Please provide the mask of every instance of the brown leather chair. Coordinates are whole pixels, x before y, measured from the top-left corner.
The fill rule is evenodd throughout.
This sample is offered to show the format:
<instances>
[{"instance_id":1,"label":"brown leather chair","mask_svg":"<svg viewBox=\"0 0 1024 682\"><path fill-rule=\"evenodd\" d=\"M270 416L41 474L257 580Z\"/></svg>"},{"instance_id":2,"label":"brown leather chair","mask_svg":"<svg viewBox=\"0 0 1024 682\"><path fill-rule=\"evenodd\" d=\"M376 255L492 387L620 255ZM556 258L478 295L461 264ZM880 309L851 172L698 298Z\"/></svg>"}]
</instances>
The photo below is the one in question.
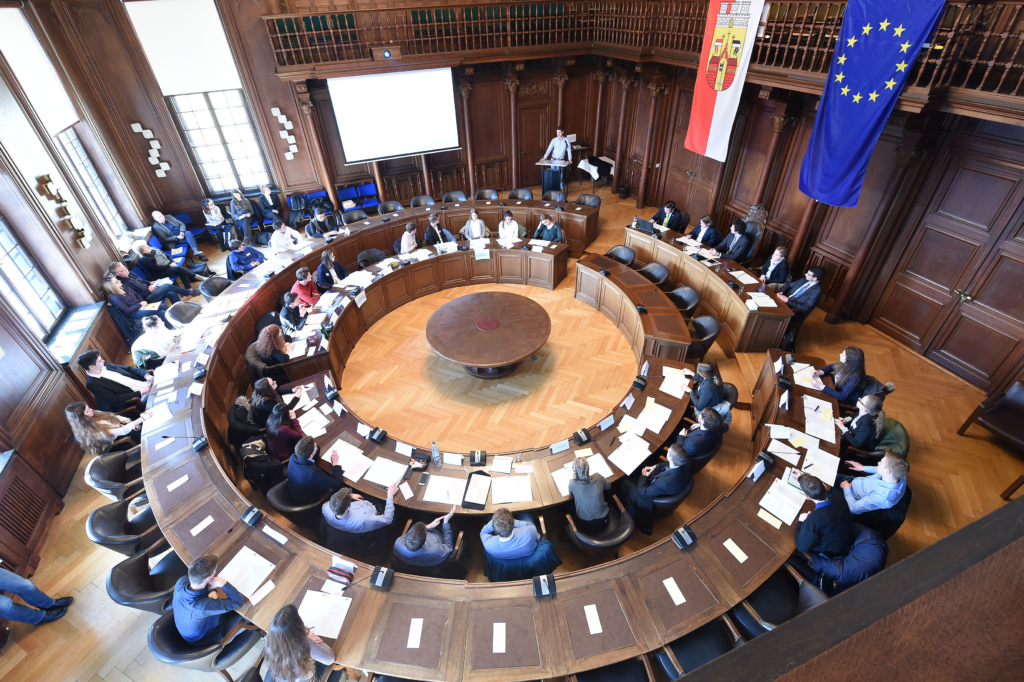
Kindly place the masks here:
<instances>
[{"instance_id":1,"label":"brown leather chair","mask_svg":"<svg viewBox=\"0 0 1024 682\"><path fill-rule=\"evenodd\" d=\"M1024 381L1017 381L1003 394L990 396L983 401L958 430L958 435L963 436L970 425L975 423L985 429L1009 441L1019 449L1024 449Z\"/></svg>"}]
</instances>

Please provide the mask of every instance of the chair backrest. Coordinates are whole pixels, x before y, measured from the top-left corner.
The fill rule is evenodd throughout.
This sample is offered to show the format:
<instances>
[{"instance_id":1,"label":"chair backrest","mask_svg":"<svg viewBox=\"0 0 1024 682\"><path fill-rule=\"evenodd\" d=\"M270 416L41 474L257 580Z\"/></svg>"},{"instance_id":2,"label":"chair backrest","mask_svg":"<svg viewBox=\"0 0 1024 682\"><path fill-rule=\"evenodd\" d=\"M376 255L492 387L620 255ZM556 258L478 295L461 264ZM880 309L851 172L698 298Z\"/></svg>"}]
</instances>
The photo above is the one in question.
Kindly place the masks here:
<instances>
[{"instance_id":1,"label":"chair backrest","mask_svg":"<svg viewBox=\"0 0 1024 682\"><path fill-rule=\"evenodd\" d=\"M549 190L542 195L542 200L561 203L567 202L567 198L564 192L557 190Z\"/></svg>"},{"instance_id":2,"label":"chair backrest","mask_svg":"<svg viewBox=\"0 0 1024 682\"><path fill-rule=\"evenodd\" d=\"M197 646L188 642L180 635L175 624L173 610L163 615L154 622L149 631L147 640L150 651L158 661L172 665L178 665L194 669L213 671L213 662L224 647L219 640L206 646Z\"/></svg>"},{"instance_id":3,"label":"chair backrest","mask_svg":"<svg viewBox=\"0 0 1024 682\"><path fill-rule=\"evenodd\" d=\"M398 555L392 554L391 559L391 568L396 572L425 577L454 580L464 580L468 571L464 565L450 557L439 564L432 566L417 566L405 563Z\"/></svg>"},{"instance_id":4,"label":"chair backrest","mask_svg":"<svg viewBox=\"0 0 1024 682\"><path fill-rule=\"evenodd\" d=\"M638 272L654 284L659 285L667 281L669 275L669 271L667 267L659 263L648 263Z\"/></svg>"},{"instance_id":5,"label":"chair backrest","mask_svg":"<svg viewBox=\"0 0 1024 682\"><path fill-rule=\"evenodd\" d=\"M342 214L342 220L345 225L351 224L355 222L365 220L368 218L368 214L364 211L360 209L353 209Z\"/></svg>"},{"instance_id":6,"label":"chair backrest","mask_svg":"<svg viewBox=\"0 0 1024 682\"><path fill-rule=\"evenodd\" d=\"M477 200L496 200L500 198L497 191L493 189L481 189L476 191L474 198Z\"/></svg>"},{"instance_id":7,"label":"chair backrest","mask_svg":"<svg viewBox=\"0 0 1024 682\"><path fill-rule=\"evenodd\" d=\"M717 446L707 453L699 457L689 457L691 477L696 474L706 467L709 462L719 453L724 443L724 438L719 440Z\"/></svg>"},{"instance_id":8,"label":"chair backrest","mask_svg":"<svg viewBox=\"0 0 1024 682\"><path fill-rule=\"evenodd\" d=\"M535 576L549 574L562 563L549 540L541 540L532 555L515 559L496 559L485 552L485 574L491 582L498 582L530 579Z\"/></svg>"},{"instance_id":9,"label":"chair backrest","mask_svg":"<svg viewBox=\"0 0 1024 682\"><path fill-rule=\"evenodd\" d=\"M1024 381L1018 381L1011 385L1004 395L996 402L1000 407L1004 407L1024 417Z\"/></svg>"},{"instance_id":10,"label":"chair backrest","mask_svg":"<svg viewBox=\"0 0 1024 682\"><path fill-rule=\"evenodd\" d=\"M609 520L605 531L597 535L585 533L577 529L574 533L569 527L569 540L582 551L610 551L623 545L630 537L635 529L635 522L630 513L624 510L620 512L617 506L609 503Z\"/></svg>"},{"instance_id":11,"label":"chair backrest","mask_svg":"<svg viewBox=\"0 0 1024 682\"><path fill-rule=\"evenodd\" d=\"M601 207L601 200L599 196L591 194L581 194L575 201L576 204L590 207Z\"/></svg>"},{"instance_id":12,"label":"chair backrest","mask_svg":"<svg viewBox=\"0 0 1024 682\"><path fill-rule=\"evenodd\" d=\"M166 317L171 326L179 329L189 323L198 316L202 307L198 304L185 301L180 301L175 303L167 310Z\"/></svg>"},{"instance_id":13,"label":"chair backrest","mask_svg":"<svg viewBox=\"0 0 1024 682\"><path fill-rule=\"evenodd\" d=\"M876 445L878 449L884 449L893 452L906 459L909 454L910 442L909 435L904 426L897 420L887 417L883 429L882 434Z\"/></svg>"},{"instance_id":14,"label":"chair backrest","mask_svg":"<svg viewBox=\"0 0 1024 682\"><path fill-rule=\"evenodd\" d=\"M266 363L256 354L256 343L252 342L248 347L245 354L245 361L247 372L249 377L250 385L254 385L256 381L264 377L267 367Z\"/></svg>"},{"instance_id":15,"label":"chair backrest","mask_svg":"<svg viewBox=\"0 0 1024 682\"><path fill-rule=\"evenodd\" d=\"M692 477L693 471L692 458L691 461L691 476L689 481L682 491L674 495L661 496L653 498L653 508L655 516L662 517L670 513L677 508L693 489L694 481Z\"/></svg>"},{"instance_id":16,"label":"chair backrest","mask_svg":"<svg viewBox=\"0 0 1024 682\"><path fill-rule=\"evenodd\" d=\"M693 319L692 323L698 335L694 340L699 342L708 350L719 335L721 328L717 319L709 315L702 315Z\"/></svg>"},{"instance_id":17,"label":"chair backrest","mask_svg":"<svg viewBox=\"0 0 1024 682\"><path fill-rule=\"evenodd\" d=\"M464 192L460 191L451 191L445 193L442 198L442 203L453 202L459 202L467 200L467 196Z\"/></svg>"},{"instance_id":18,"label":"chair backrest","mask_svg":"<svg viewBox=\"0 0 1024 682\"><path fill-rule=\"evenodd\" d=\"M906 518L912 498L912 492L908 485L900 500L892 507L888 509L875 510L854 516L856 522L879 533L884 540L888 540L899 530Z\"/></svg>"},{"instance_id":19,"label":"chair backrest","mask_svg":"<svg viewBox=\"0 0 1024 682\"><path fill-rule=\"evenodd\" d=\"M739 263L746 265L752 260L756 252L763 233L763 226L757 222L752 220L748 220L744 222L746 225L745 234L749 237L750 245L747 252Z\"/></svg>"},{"instance_id":20,"label":"chair backrest","mask_svg":"<svg viewBox=\"0 0 1024 682\"><path fill-rule=\"evenodd\" d=\"M380 204L378 210L380 214L391 213L403 210L402 204L398 201L391 200L393 201L386 201Z\"/></svg>"},{"instance_id":21,"label":"chair backrest","mask_svg":"<svg viewBox=\"0 0 1024 682\"><path fill-rule=\"evenodd\" d=\"M302 209L309 209L309 202L305 194L295 194L287 198L289 211L294 211Z\"/></svg>"},{"instance_id":22,"label":"chair backrest","mask_svg":"<svg viewBox=\"0 0 1024 682\"><path fill-rule=\"evenodd\" d=\"M604 255L627 266L631 266L635 260L635 251L628 247L621 245L615 245Z\"/></svg>"},{"instance_id":23,"label":"chair backrest","mask_svg":"<svg viewBox=\"0 0 1024 682\"><path fill-rule=\"evenodd\" d=\"M686 317L691 317L699 305L701 301L700 293L694 288L687 286L681 286L666 294L669 298L683 314Z\"/></svg>"},{"instance_id":24,"label":"chair backrest","mask_svg":"<svg viewBox=\"0 0 1024 682\"><path fill-rule=\"evenodd\" d=\"M206 300L208 302L228 288L232 282L226 278L217 276L209 278L200 284L200 291Z\"/></svg>"},{"instance_id":25,"label":"chair backrest","mask_svg":"<svg viewBox=\"0 0 1024 682\"><path fill-rule=\"evenodd\" d=\"M432 196L426 195L420 195L412 198L410 204L412 208L434 205L435 201Z\"/></svg>"},{"instance_id":26,"label":"chair backrest","mask_svg":"<svg viewBox=\"0 0 1024 682\"><path fill-rule=\"evenodd\" d=\"M533 200L534 196L532 190L525 188L516 188L509 190L508 199L513 200Z\"/></svg>"},{"instance_id":27,"label":"chair backrest","mask_svg":"<svg viewBox=\"0 0 1024 682\"><path fill-rule=\"evenodd\" d=\"M735 407L738 401L738 389L733 383L723 382L724 397L731 407Z\"/></svg>"}]
</instances>

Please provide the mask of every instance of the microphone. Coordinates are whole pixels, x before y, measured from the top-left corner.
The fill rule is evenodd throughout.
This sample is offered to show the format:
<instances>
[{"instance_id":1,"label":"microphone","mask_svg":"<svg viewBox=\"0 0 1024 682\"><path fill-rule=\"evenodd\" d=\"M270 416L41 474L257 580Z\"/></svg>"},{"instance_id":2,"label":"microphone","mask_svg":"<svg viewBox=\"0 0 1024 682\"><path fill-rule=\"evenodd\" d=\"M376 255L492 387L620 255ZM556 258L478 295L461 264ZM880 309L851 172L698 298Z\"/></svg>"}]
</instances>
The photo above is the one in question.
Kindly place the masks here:
<instances>
[{"instance_id":1,"label":"microphone","mask_svg":"<svg viewBox=\"0 0 1024 682\"><path fill-rule=\"evenodd\" d=\"M198 452L208 447L208 439L204 436L198 436L192 440L192 446L195 451ZM162 435L161 439L181 439L188 440L188 437Z\"/></svg>"},{"instance_id":2,"label":"microphone","mask_svg":"<svg viewBox=\"0 0 1024 682\"><path fill-rule=\"evenodd\" d=\"M704 536L713 539L716 535L704 533L698 533L692 530L687 523L673 531L672 536L673 540L681 550L691 545L696 544L698 536Z\"/></svg>"},{"instance_id":3,"label":"microphone","mask_svg":"<svg viewBox=\"0 0 1024 682\"><path fill-rule=\"evenodd\" d=\"M637 311L642 314L648 312L646 307L644 305L651 295L657 291L657 287L648 294L641 303L636 305Z\"/></svg>"}]
</instances>

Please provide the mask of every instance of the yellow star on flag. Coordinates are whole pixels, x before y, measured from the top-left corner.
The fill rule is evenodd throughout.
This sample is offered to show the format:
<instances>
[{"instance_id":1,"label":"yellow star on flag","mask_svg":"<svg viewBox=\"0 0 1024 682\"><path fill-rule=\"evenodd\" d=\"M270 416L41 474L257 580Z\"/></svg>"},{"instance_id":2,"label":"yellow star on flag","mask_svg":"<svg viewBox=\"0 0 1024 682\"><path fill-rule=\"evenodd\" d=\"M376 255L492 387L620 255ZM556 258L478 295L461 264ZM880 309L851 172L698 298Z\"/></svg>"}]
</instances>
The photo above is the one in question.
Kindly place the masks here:
<instances>
[{"instance_id":1,"label":"yellow star on flag","mask_svg":"<svg viewBox=\"0 0 1024 682\"><path fill-rule=\"evenodd\" d=\"M901 37L902 33L906 30L903 26L902 24L898 27L894 28L894 33L897 37Z\"/></svg>"},{"instance_id":2,"label":"yellow star on flag","mask_svg":"<svg viewBox=\"0 0 1024 682\"><path fill-rule=\"evenodd\" d=\"M887 89L893 89L893 88L896 83L897 82L893 79L889 79L891 80L885 82L886 88Z\"/></svg>"},{"instance_id":3,"label":"yellow star on flag","mask_svg":"<svg viewBox=\"0 0 1024 682\"><path fill-rule=\"evenodd\" d=\"M835 77L835 81L841 83L844 77L844 73L837 73Z\"/></svg>"},{"instance_id":4,"label":"yellow star on flag","mask_svg":"<svg viewBox=\"0 0 1024 682\"><path fill-rule=\"evenodd\" d=\"M873 92L869 94L869 101L872 102L876 101L878 97L879 96L877 92Z\"/></svg>"},{"instance_id":5,"label":"yellow star on flag","mask_svg":"<svg viewBox=\"0 0 1024 682\"><path fill-rule=\"evenodd\" d=\"M862 97L859 93L855 95L854 94L853 99L854 103L859 103L859 102L862 98Z\"/></svg>"},{"instance_id":6,"label":"yellow star on flag","mask_svg":"<svg viewBox=\"0 0 1024 682\"><path fill-rule=\"evenodd\" d=\"M873 28L870 24L870 23L863 27L862 28L862 34L864 35L868 35L872 29Z\"/></svg>"},{"instance_id":7,"label":"yellow star on flag","mask_svg":"<svg viewBox=\"0 0 1024 682\"><path fill-rule=\"evenodd\" d=\"M848 86L844 86L841 90L841 94L845 96L849 94L850 89Z\"/></svg>"},{"instance_id":8,"label":"yellow star on flag","mask_svg":"<svg viewBox=\"0 0 1024 682\"><path fill-rule=\"evenodd\" d=\"M884 31L885 31L890 23L887 19L887 18L882 22L880 23L879 30Z\"/></svg>"},{"instance_id":9,"label":"yellow star on flag","mask_svg":"<svg viewBox=\"0 0 1024 682\"><path fill-rule=\"evenodd\" d=\"M852 37L847 40L849 46L853 46L856 44L857 40L855 37Z\"/></svg>"},{"instance_id":10,"label":"yellow star on flag","mask_svg":"<svg viewBox=\"0 0 1024 682\"><path fill-rule=\"evenodd\" d=\"M840 65L844 65L847 58L846 59L845 55L841 55L837 60L837 61Z\"/></svg>"},{"instance_id":11,"label":"yellow star on flag","mask_svg":"<svg viewBox=\"0 0 1024 682\"><path fill-rule=\"evenodd\" d=\"M901 61L900 63L896 65L897 70L900 72L906 71L905 70L907 66L906 62Z\"/></svg>"},{"instance_id":12,"label":"yellow star on flag","mask_svg":"<svg viewBox=\"0 0 1024 682\"><path fill-rule=\"evenodd\" d=\"M912 45L909 41L901 45L901 53L906 53L908 48Z\"/></svg>"}]
</instances>

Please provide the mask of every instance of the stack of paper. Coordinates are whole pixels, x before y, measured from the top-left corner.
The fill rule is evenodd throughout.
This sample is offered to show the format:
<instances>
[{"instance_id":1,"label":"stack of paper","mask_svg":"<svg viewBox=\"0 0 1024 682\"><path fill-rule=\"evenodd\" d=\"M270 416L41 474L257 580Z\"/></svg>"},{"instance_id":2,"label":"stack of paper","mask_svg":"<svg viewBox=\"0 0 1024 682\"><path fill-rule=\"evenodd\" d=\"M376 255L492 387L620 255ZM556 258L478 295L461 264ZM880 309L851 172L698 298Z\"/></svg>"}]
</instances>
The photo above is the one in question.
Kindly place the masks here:
<instances>
[{"instance_id":1,"label":"stack of paper","mask_svg":"<svg viewBox=\"0 0 1024 682\"><path fill-rule=\"evenodd\" d=\"M499 245L506 249L510 249L514 248L515 244L519 243L520 239L498 239L497 241Z\"/></svg>"},{"instance_id":2,"label":"stack of paper","mask_svg":"<svg viewBox=\"0 0 1024 682\"><path fill-rule=\"evenodd\" d=\"M760 281L743 271L741 270L731 270L728 272L742 284L749 285L757 284Z\"/></svg>"},{"instance_id":3,"label":"stack of paper","mask_svg":"<svg viewBox=\"0 0 1024 682\"><path fill-rule=\"evenodd\" d=\"M513 462L513 457L509 456L494 456L491 463L490 471L507 474L511 473Z\"/></svg>"},{"instance_id":4,"label":"stack of paper","mask_svg":"<svg viewBox=\"0 0 1024 682\"><path fill-rule=\"evenodd\" d=\"M658 405L654 399L649 397L646 406L637 417L637 424L655 433L660 433L671 416L672 410L666 406Z\"/></svg>"},{"instance_id":5,"label":"stack of paper","mask_svg":"<svg viewBox=\"0 0 1024 682\"><path fill-rule=\"evenodd\" d=\"M471 250L477 251L480 250L487 250L489 243L489 239L485 238L480 239L470 239L469 241Z\"/></svg>"},{"instance_id":6,"label":"stack of paper","mask_svg":"<svg viewBox=\"0 0 1024 682\"><path fill-rule=\"evenodd\" d=\"M377 457L365 475L365 480L369 482L384 486L389 486L395 484L402 480L408 465L391 460L384 457Z\"/></svg>"},{"instance_id":7,"label":"stack of paper","mask_svg":"<svg viewBox=\"0 0 1024 682\"><path fill-rule=\"evenodd\" d=\"M305 625L312 633L322 638L337 639L353 599L329 592L323 592L308 590L299 606L299 615Z\"/></svg>"},{"instance_id":8,"label":"stack of paper","mask_svg":"<svg viewBox=\"0 0 1024 682\"><path fill-rule=\"evenodd\" d=\"M173 417L165 401L155 407L148 410L151 416L144 422L143 429L144 434L150 432L158 428Z\"/></svg>"},{"instance_id":9,"label":"stack of paper","mask_svg":"<svg viewBox=\"0 0 1024 682\"><path fill-rule=\"evenodd\" d=\"M804 396L805 431L809 436L823 440L830 443L836 443L836 428L830 403L810 396Z\"/></svg>"},{"instance_id":10,"label":"stack of paper","mask_svg":"<svg viewBox=\"0 0 1024 682\"><path fill-rule=\"evenodd\" d=\"M761 292L748 292L749 299L756 303L759 308L772 308L777 307L777 303L769 296Z\"/></svg>"},{"instance_id":11,"label":"stack of paper","mask_svg":"<svg viewBox=\"0 0 1024 682\"><path fill-rule=\"evenodd\" d=\"M799 464L801 454L796 450L781 442L773 439L770 442L767 449L770 453L774 454L795 466Z\"/></svg>"},{"instance_id":12,"label":"stack of paper","mask_svg":"<svg viewBox=\"0 0 1024 682\"><path fill-rule=\"evenodd\" d=\"M789 440L794 447L810 449L819 447L819 439L808 436L804 433L791 428Z\"/></svg>"},{"instance_id":13,"label":"stack of paper","mask_svg":"<svg viewBox=\"0 0 1024 682\"><path fill-rule=\"evenodd\" d=\"M839 457L830 454L818 449L808 449L802 468L803 472L814 476L823 482L829 485L834 485L838 472L840 461Z\"/></svg>"},{"instance_id":14,"label":"stack of paper","mask_svg":"<svg viewBox=\"0 0 1024 682\"><path fill-rule=\"evenodd\" d=\"M444 254L453 253L457 251L458 245L452 241L447 243L437 243L434 247L438 254Z\"/></svg>"},{"instance_id":15,"label":"stack of paper","mask_svg":"<svg viewBox=\"0 0 1024 682\"><path fill-rule=\"evenodd\" d=\"M685 393L690 390L690 382L687 375L682 370L664 366L663 371L665 377L660 386L661 391L678 399L682 399Z\"/></svg>"},{"instance_id":16,"label":"stack of paper","mask_svg":"<svg viewBox=\"0 0 1024 682\"><path fill-rule=\"evenodd\" d=\"M253 595L275 568L275 564L266 559L247 546L243 546L227 565L220 572L219 577L223 578L249 599Z\"/></svg>"},{"instance_id":17,"label":"stack of paper","mask_svg":"<svg viewBox=\"0 0 1024 682\"><path fill-rule=\"evenodd\" d=\"M535 239L531 239L528 243L528 245L534 246L534 245L538 246L545 247L549 246L551 242L550 241Z\"/></svg>"},{"instance_id":18,"label":"stack of paper","mask_svg":"<svg viewBox=\"0 0 1024 682\"><path fill-rule=\"evenodd\" d=\"M310 409L297 419L302 428L304 434L314 438L316 438L326 433L326 428L330 422L322 413L315 409Z\"/></svg>"},{"instance_id":19,"label":"stack of paper","mask_svg":"<svg viewBox=\"0 0 1024 682\"><path fill-rule=\"evenodd\" d=\"M782 480L776 478L759 503L767 511L788 525L792 525L800 511L806 499L802 491L798 490L787 484Z\"/></svg>"},{"instance_id":20,"label":"stack of paper","mask_svg":"<svg viewBox=\"0 0 1024 682\"><path fill-rule=\"evenodd\" d=\"M650 444L633 431L620 437L621 445L609 456L609 460L628 476L650 455Z\"/></svg>"},{"instance_id":21,"label":"stack of paper","mask_svg":"<svg viewBox=\"0 0 1024 682\"><path fill-rule=\"evenodd\" d=\"M793 377L797 385L807 388L811 388L817 390L821 390L814 386L814 379L813 374L815 370L811 366L798 371L794 370Z\"/></svg>"},{"instance_id":22,"label":"stack of paper","mask_svg":"<svg viewBox=\"0 0 1024 682\"><path fill-rule=\"evenodd\" d=\"M177 377L179 370L179 364L177 360L172 362L166 362L154 370L154 385L159 385L169 381L173 381Z\"/></svg>"},{"instance_id":23,"label":"stack of paper","mask_svg":"<svg viewBox=\"0 0 1024 682\"><path fill-rule=\"evenodd\" d=\"M360 270L352 273L337 285L343 288L346 287L360 287L364 288L374 281L374 276L371 272L364 270Z\"/></svg>"},{"instance_id":24,"label":"stack of paper","mask_svg":"<svg viewBox=\"0 0 1024 682\"><path fill-rule=\"evenodd\" d=\"M330 462L331 454L335 452L339 455L339 464L343 469L345 478L357 483L374 462L364 455L363 451L339 438L330 449L323 452L322 457Z\"/></svg>"},{"instance_id":25,"label":"stack of paper","mask_svg":"<svg viewBox=\"0 0 1024 682\"><path fill-rule=\"evenodd\" d=\"M428 480L424 496L424 501L449 505L461 505L465 489L467 484L465 479L456 478L437 475L431 475Z\"/></svg>"},{"instance_id":26,"label":"stack of paper","mask_svg":"<svg viewBox=\"0 0 1024 682\"><path fill-rule=\"evenodd\" d=\"M529 502L533 500L530 476L505 476L492 479L491 494L492 504L499 505Z\"/></svg>"}]
</instances>

